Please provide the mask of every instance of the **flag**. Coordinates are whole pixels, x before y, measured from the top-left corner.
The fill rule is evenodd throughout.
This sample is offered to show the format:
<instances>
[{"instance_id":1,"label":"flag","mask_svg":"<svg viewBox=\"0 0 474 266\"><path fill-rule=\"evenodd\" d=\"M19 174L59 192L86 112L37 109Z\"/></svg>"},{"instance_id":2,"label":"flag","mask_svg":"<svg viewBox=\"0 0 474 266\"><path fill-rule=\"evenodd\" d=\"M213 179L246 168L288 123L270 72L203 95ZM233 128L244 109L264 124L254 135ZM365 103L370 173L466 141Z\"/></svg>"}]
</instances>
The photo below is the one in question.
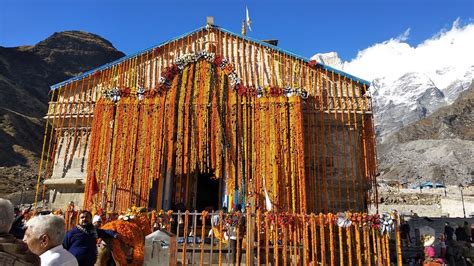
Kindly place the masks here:
<instances>
[{"instance_id":1,"label":"flag","mask_svg":"<svg viewBox=\"0 0 474 266\"><path fill-rule=\"evenodd\" d=\"M271 211L272 209L272 204L270 200L270 198L267 191L265 181L265 177L263 178L263 182L265 197L265 206L267 211Z\"/></svg>"},{"instance_id":2,"label":"flag","mask_svg":"<svg viewBox=\"0 0 474 266\"><path fill-rule=\"evenodd\" d=\"M249 14L248 8L246 5L246 24L250 31L252 31L251 26L251 20Z\"/></svg>"},{"instance_id":3,"label":"flag","mask_svg":"<svg viewBox=\"0 0 474 266\"><path fill-rule=\"evenodd\" d=\"M92 202L93 200L93 196L99 192L99 188L96 177L96 172L94 171L92 171L92 175L88 181L89 189L89 194L87 198L89 202Z\"/></svg>"}]
</instances>

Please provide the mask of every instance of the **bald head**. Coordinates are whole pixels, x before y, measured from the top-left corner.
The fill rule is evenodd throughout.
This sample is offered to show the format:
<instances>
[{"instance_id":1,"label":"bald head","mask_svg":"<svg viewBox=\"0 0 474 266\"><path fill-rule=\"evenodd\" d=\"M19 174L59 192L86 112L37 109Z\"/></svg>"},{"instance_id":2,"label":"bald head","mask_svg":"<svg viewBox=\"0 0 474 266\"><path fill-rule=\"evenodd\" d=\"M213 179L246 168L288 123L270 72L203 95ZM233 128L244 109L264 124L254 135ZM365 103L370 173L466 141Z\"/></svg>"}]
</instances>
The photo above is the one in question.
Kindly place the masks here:
<instances>
[{"instance_id":1,"label":"bald head","mask_svg":"<svg viewBox=\"0 0 474 266\"><path fill-rule=\"evenodd\" d=\"M10 231L14 218L14 208L11 202L8 200L1 198L0 199L0 233L7 233Z\"/></svg>"}]
</instances>

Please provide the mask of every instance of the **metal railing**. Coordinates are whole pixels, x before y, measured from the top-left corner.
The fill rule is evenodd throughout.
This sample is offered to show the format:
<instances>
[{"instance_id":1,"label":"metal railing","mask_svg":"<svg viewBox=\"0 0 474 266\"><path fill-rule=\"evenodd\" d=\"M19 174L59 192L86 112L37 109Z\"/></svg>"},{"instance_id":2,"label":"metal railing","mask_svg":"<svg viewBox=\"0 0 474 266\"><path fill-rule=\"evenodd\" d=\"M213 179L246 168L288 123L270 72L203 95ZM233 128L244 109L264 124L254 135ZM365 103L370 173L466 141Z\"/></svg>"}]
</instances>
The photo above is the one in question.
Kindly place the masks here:
<instances>
[{"instance_id":1,"label":"metal railing","mask_svg":"<svg viewBox=\"0 0 474 266\"><path fill-rule=\"evenodd\" d=\"M165 213L155 225L155 229L166 230L176 234L178 245L176 257L179 263L190 265L227 265L232 264L259 265L360 265L390 265L393 261L401 265L401 250L397 219L398 215L380 216L371 216L364 213L344 214L302 214L262 212L251 213L248 209L246 213L196 212L185 212ZM229 239L229 235L235 236L233 240ZM240 223L234 221L243 221L244 225ZM241 228L245 231L240 232Z\"/></svg>"}]
</instances>

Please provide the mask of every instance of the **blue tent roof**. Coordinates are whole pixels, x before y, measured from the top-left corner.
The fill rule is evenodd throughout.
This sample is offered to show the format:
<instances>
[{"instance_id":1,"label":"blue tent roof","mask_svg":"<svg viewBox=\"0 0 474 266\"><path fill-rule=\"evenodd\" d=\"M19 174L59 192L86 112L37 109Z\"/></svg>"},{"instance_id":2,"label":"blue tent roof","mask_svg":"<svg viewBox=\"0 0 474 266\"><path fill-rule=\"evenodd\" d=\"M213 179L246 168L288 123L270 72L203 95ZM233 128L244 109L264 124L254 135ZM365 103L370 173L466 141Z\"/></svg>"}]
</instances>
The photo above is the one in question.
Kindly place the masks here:
<instances>
[{"instance_id":1,"label":"blue tent roof","mask_svg":"<svg viewBox=\"0 0 474 266\"><path fill-rule=\"evenodd\" d=\"M445 185L440 183L427 182L422 184L421 184L417 186L411 187L414 188L443 188L447 187Z\"/></svg>"},{"instance_id":2,"label":"blue tent roof","mask_svg":"<svg viewBox=\"0 0 474 266\"><path fill-rule=\"evenodd\" d=\"M51 90L54 90L64 85L75 81L80 80L98 71L103 70L127 60L133 58L157 48L165 45L175 40L191 35L207 28L204 26L192 31L167 41L161 43L152 47L128 56L123 57L114 61L101 66L86 72L82 74L59 83L50 86ZM250 41L269 48L289 55L306 62L310 62L310 59L297 55L291 52L261 41L250 37L237 34L222 28L218 26L213 26L213 28L234 36ZM317 62L317 65L327 70L335 73L367 86L367 89L370 85L370 82L356 77L347 73Z\"/></svg>"}]
</instances>

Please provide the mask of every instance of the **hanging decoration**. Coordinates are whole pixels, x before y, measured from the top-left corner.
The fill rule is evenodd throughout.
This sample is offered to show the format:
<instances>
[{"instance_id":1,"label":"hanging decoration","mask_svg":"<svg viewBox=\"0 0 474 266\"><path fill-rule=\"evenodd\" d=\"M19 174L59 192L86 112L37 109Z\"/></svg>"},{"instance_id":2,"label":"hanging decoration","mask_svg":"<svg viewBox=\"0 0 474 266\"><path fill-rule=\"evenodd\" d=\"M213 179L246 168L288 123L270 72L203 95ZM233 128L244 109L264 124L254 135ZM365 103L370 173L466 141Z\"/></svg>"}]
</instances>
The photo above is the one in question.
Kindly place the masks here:
<instances>
[{"instance_id":1,"label":"hanging decoration","mask_svg":"<svg viewBox=\"0 0 474 266\"><path fill-rule=\"evenodd\" d=\"M383 234L387 233L386 234L390 235L394 227L394 220L391 214L387 213L383 213L380 219L380 233Z\"/></svg>"},{"instance_id":2,"label":"hanging decoration","mask_svg":"<svg viewBox=\"0 0 474 266\"><path fill-rule=\"evenodd\" d=\"M351 221L349 216L345 213L341 213L343 212L337 214L337 225L340 227L346 228L351 226L352 225L352 221Z\"/></svg>"},{"instance_id":3,"label":"hanging decoration","mask_svg":"<svg viewBox=\"0 0 474 266\"><path fill-rule=\"evenodd\" d=\"M210 53L188 54L175 60L174 64L165 71L160 80L160 90L151 93L141 85L135 89L124 86L122 90L105 91L96 103L89 156L88 180L95 180L97 187L90 185L86 187L85 207L102 205L112 202L115 209L126 209L132 204L139 206L147 206L151 187L154 181L171 174L175 187L174 202L180 202L187 194L189 183L187 179L193 173L212 173L215 179L226 175L227 191L239 191L233 197L240 198L244 194L247 177L253 169L251 159L255 154L265 151L267 169L274 169L267 174L267 199L274 203L275 211L299 211L305 209L304 194L304 156L302 120L301 111L301 96L308 95L304 90L296 89L263 88L251 89L243 86L232 65L220 57ZM287 189L279 184L280 176L275 167L282 167L285 173L291 174L291 198L277 197ZM259 134L250 124L254 120L267 121L262 127L274 134ZM258 142L269 144L259 146L261 150L250 151L248 145ZM288 122L282 123L272 118L275 114L284 114ZM259 204L265 200L263 188L258 188L257 197ZM280 158L281 166L273 165L272 157ZM273 136L283 128L288 133L284 136ZM252 108L256 108L257 113L248 112Z\"/></svg>"},{"instance_id":4,"label":"hanging decoration","mask_svg":"<svg viewBox=\"0 0 474 266\"><path fill-rule=\"evenodd\" d=\"M124 90L121 91L121 90L116 87L113 88L109 90L105 90L102 92L104 96L105 97L109 99L113 102L117 102L119 101L121 96L123 96L127 95L126 91Z\"/></svg>"},{"instance_id":5,"label":"hanging decoration","mask_svg":"<svg viewBox=\"0 0 474 266\"><path fill-rule=\"evenodd\" d=\"M224 178L225 197L233 200L228 204L247 203L252 196L257 206L272 205L272 211L293 213L302 211L323 212L347 210L364 210L370 202L376 203L376 193L366 188L375 188L376 162L375 138L370 100L364 93L368 87L350 76L338 73L312 60L307 61L284 52L259 45L225 33L203 31L183 39L176 40L97 70L84 78L76 79L53 90L48 116L47 126L55 129L45 132L41 163L38 180L57 172L55 160L64 160L63 166L74 165L72 160L82 161L81 170L86 176L84 208L124 210L133 205L147 206L149 199L159 205L165 189L162 180L169 177L170 188L169 203L183 203L190 209L196 176L207 174L214 179ZM375 219L372 225L381 225ZM67 178L71 173L64 169Z\"/></svg>"},{"instance_id":6,"label":"hanging decoration","mask_svg":"<svg viewBox=\"0 0 474 266\"><path fill-rule=\"evenodd\" d=\"M173 64L165 69L164 72L158 81L159 84L158 89L150 89L146 96L153 96L157 93L162 94L171 88L173 78L181 72L185 67L191 63L195 63L202 59L221 69L228 77L233 88L237 92L239 96L248 96L260 98L263 97L277 97L282 96L289 97L298 96L303 99L307 99L309 95L308 91L302 88L296 88L288 87L282 88L276 87L246 86L242 84L241 80L238 76L232 63L220 56L204 51L200 51L202 52L186 54L175 59ZM122 97L126 97L130 96L130 88L125 88L121 89L115 88L102 91L103 95L111 100L111 101L116 102ZM145 96L146 90L141 86L137 91L136 95L141 101Z\"/></svg>"}]
</instances>

